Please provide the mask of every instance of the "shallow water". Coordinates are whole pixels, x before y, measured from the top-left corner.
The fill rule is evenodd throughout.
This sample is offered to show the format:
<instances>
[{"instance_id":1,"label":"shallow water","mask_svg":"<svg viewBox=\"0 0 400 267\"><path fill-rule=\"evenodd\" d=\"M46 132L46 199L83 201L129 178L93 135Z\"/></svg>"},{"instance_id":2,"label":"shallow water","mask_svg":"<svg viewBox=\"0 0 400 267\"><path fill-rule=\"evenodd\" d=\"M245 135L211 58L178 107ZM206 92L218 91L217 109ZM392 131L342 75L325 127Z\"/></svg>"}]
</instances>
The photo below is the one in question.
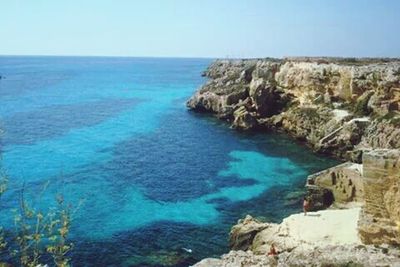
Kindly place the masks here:
<instances>
[{"instance_id":1,"label":"shallow water","mask_svg":"<svg viewBox=\"0 0 400 267\"><path fill-rule=\"evenodd\" d=\"M202 258L221 254L227 251L227 238L230 227L248 213L272 221L278 221L289 214L300 210L305 177L309 174L335 164L335 161L315 155L284 136L273 134L242 133L232 130L224 123L212 118L187 111L184 104L187 98L205 81L200 74L212 60L202 59L110 58L34 57L0 57L0 74L6 78L0 81L0 120L4 133L1 137L2 165L10 177L10 189L2 200L1 221L7 228L12 226L11 211L17 203L18 191L23 183L30 193L35 196L49 180L49 184L39 204L43 209L54 204L54 196L61 191L68 202L80 207L75 214L70 238L75 245L72 255L74 266L185 266ZM190 248L194 253L188 254L181 248Z\"/></svg>"}]
</instances>

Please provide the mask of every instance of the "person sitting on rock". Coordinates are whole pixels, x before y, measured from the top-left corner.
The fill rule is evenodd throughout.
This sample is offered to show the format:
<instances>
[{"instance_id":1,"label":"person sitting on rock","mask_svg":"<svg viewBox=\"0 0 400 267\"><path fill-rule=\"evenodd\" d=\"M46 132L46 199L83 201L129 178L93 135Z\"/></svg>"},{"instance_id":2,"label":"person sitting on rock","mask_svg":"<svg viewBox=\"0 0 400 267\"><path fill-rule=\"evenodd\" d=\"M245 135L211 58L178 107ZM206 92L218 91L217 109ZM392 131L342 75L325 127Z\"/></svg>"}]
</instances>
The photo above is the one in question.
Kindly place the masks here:
<instances>
[{"instance_id":1,"label":"person sitting on rock","mask_svg":"<svg viewBox=\"0 0 400 267\"><path fill-rule=\"evenodd\" d=\"M306 216L307 215L307 211L309 210L310 203L307 197L304 197L303 206L304 215Z\"/></svg>"},{"instance_id":2,"label":"person sitting on rock","mask_svg":"<svg viewBox=\"0 0 400 267\"><path fill-rule=\"evenodd\" d=\"M269 253L268 251L268 256L277 256L278 254L278 253L275 247L274 243L272 243L270 249Z\"/></svg>"}]
</instances>

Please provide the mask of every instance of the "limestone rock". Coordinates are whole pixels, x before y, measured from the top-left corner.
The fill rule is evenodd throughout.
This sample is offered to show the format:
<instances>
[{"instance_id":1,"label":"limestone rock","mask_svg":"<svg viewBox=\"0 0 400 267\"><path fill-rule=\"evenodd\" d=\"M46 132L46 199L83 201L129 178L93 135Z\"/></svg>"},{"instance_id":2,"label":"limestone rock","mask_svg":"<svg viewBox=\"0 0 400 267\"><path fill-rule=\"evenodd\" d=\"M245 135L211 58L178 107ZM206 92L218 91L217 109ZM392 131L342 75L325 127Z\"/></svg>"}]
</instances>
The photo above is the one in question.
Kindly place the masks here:
<instances>
[{"instance_id":1,"label":"limestone rock","mask_svg":"<svg viewBox=\"0 0 400 267\"><path fill-rule=\"evenodd\" d=\"M198 263L192 267L244 267L248 266L255 267L260 267L277 266L277 260L271 257L268 257L264 255L255 255L250 251L246 252L242 251L231 251L227 254L223 255L221 259L205 259Z\"/></svg>"},{"instance_id":2,"label":"limestone rock","mask_svg":"<svg viewBox=\"0 0 400 267\"><path fill-rule=\"evenodd\" d=\"M232 251L219 259L208 259L196 266L351 266L400 266L399 252L391 249L357 245L348 242L348 228L350 224L353 243L363 242L367 244L400 244L400 60L383 59L325 58L287 58L283 59L217 60L203 74L210 79L187 102L188 108L198 112L208 112L231 123L233 128L247 130L256 128L284 132L308 145L316 151L352 161L311 176L308 180L308 190L314 209L327 208L334 200L336 206L351 202L364 203L358 224L358 229L361 240L357 237L357 214L347 214L354 211L336 211L352 218L338 222L335 216L329 217L330 209L322 221L310 228L300 228L312 222L306 221L296 228L293 219L312 221L313 217L294 215L287 218L280 224L262 223L249 216L233 227L230 236L231 249L247 251ZM271 243L275 243L282 252L276 262L265 256ZM334 244L340 236L347 241ZM325 226L329 231L320 233L320 228ZM324 225L336 221L336 225Z\"/></svg>"},{"instance_id":3,"label":"limestone rock","mask_svg":"<svg viewBox=\"0 0 400 267\"><path fill-rule=\"evenodd\" d=\"M244 220L239 220L238 224L232 227L230 234L230 238L229 247L234 250L245 250L249 249L253 242L255 235L259 232L271 226L267 223L262 223L249 215L247 215Z\"/></svg>"},{"instance_id":4,"label":"limestone rock","mask_svg":"<svg viewBox=\"0 0 400 267\"><path fill-rule=\"evenodd\" d=\"M227 254L223 255L220 259L206 259L193 266L196 267L273 267L301 267L305 266L322 267L330 266L331 267L356 266L370 267L383 266L391 266L396 267L400 266L400 252L394 248L385 248L370 246L361 246L348 245L344 246L338 246L316 247L312 250L306 250L299 248L294 249L293 251L280 253L276 258L260 254L260 255L255 254L250 251L245 252L241 251L231 251Z\"/></svg>"},{"instance_id":5,"label":"limestone rock","mask_svg":"<svg viewBox=\"0 0 400 267\"><path fill-rule=\"evenodd\" d=\"M282 131L308 144L318 152L334 155L348 160L348 156L355 147L372 148L399 148L400 144L400 61L384 59L364 59L306 58L287 58L285 59L223 60L216 60L204 73L210 80L187 101L187 106L194 111L211 113L232 123L234 128L243 129L250 129L256 126ZM347 117L336 116L339 108L350 113ZM352 120L355 116L371 116L369 120ZM235 117L234 111L239 111Z\"/></svg>"},{"instance_id":6,"label":"limestone rock","mask_svg":"<svg viewBox=\"0 0 400 267\"><path fill-rule=\"evenodd\" d=\"M333 116L331 110L325 107L305 106L300 107L291 108L290 112L284 112L282 120L282 128L291 135L300 140L308 141L310 145L317 144L321 138L325 137L325 132L329 130L325 128L330 124L328 122L332 120Z\"/></svg>"},{"instance_id":7,"label":"limestone rock","mask_svg":"<svg viewBox=\"0 0 400 267\"><path fill-rule=\"evenodd\" d=\"M235 110L233 115L234 119L232 126L234 128L246 130L253 128L257 126L257 122L256 120L248 110L247 112L246 107L242 106Z\"/></svg>"},{"instance_id":8,"label":"limestone rock","mask_svg":"<svg viewBox=\"0 0 400 267\"><path fill-rule=\"evenodd\" d=\"M400 150L393 150L381 149L371 151L363 154L363 169L364 175L365 205L359 223L359 228L360 236L365 244L380 244L384 243L393 244L400 244L400 195L399 191L400 185Z\"/></svg>"},{"instance_id":9,"label":"limestone rock","mask_svg":"<svg viewBox=\"0 0 400 267\"><path fill-rule=\"evenodd\" d=\"M361 147L372 148L400 149L400 114L390 113L374 121L365 129L360 145Z\"/></svg>"},{"instance_id":10,"label":"limestone rock","mask_svg":"<svg viewBox=\"0 0 400 267\"><path fill-rule=\"evenodd\" d=\"M334 202L338 204L344 204L350 202L363 202L364 196L362 165L353 163L347 162L311 175L307 179L307 184L306 186L310 192L311 200L311 204L314 210L327 208Z\"/></svg>"}]
</instances>

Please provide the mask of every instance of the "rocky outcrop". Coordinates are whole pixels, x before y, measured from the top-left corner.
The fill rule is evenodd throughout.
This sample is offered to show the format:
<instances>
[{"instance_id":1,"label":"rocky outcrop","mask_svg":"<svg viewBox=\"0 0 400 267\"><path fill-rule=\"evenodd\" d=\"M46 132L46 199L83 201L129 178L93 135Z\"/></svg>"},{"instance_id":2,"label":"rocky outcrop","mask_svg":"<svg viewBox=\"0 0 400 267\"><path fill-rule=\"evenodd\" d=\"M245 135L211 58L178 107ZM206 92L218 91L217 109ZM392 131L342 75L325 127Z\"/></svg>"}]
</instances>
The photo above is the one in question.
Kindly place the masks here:
<instances>
[{"instance_id":1,"label":"rocky outcrop","mask_svg":"<svg viewBox=\"0 0 400 267\"><path fill-rule=\"evenodd\" d=\"M189 109L199 112L208 112L231 123L233 128L244 130L252 129L281 131L309 145L314 151L335 156L350 161L310 176L307 180L308 195L311 200L312 210L326 209L334 203L336 208L351 207L347 210L333 210L321 211L310 216L300 214L289 216L281 224L265 223L248 216L233 227L230 236L230 247L234 250L219 259L206 259L195 266L388 266L400 266L400 252L388 246L400 245L400 60L392 59L285 58L281 59L233 60L218 60L209 67L204 74L210 80L192 96L187 103ZM264 256L273 242L281 252L278 258ZM360 243L376 245L366 247Z\"/></svg>"},{"instance_id":2,"label":"rocky outcrop","mask_svg":"<svg viewBox=\"0 0 400 267\"><path fill-rule=\"evenodd\" d=\"M362 164L360 164L349 162L344 163L308 176L306 186L308 190L308 194L311 204L311 210L315 210L326 209L334 203L337 205L346 204L350 202L357 202L362 203L364 200L364 187L362 169Z\"/></svg>"},{"instance_id":3,"label":"rocky outcrop","mask_svg":"<svg viewBox=\"0 0 400 267\"><path fill-rule=\"evenodd\" d=\"M203 74L211 79L198 91L195 94L187 103L188 107L194 110L202 112L210 112L215 114L220 118L232 120L233 114L234 111L241 106L248 104L248 101L243 101L249 97L249 85L251 80L251 76L255 66L256 61L248 61L238 60L234 61L217 61L213 64Z\"/></svg>"},{"instance_id":4,"label":"rocky outcrop","mask_svg":"<svg viewBox=\"0 0 400 267\"><path fill-rule=\"evenodd\" d=\"M233 122L232 127L235 128L246 130L253 128L257 125L256 119L255 119L253 114L246 109L245 106L240 107L234 111L233 115L234 119Z\"/></svg>"},{"instance_id":5,"label":"rocky outcrop","mask_svg":"<svg viewBox=\"0 0 400 267\"><path fill-rule=\"evenodd\" d=\"M357 233L357 223L360 207L343 210L329 210L309 213L306 217L304 214L294 214L284 219L281 224L271 223L263 223L256 220L249 216L247 216L245 221L241 221L233 227L230 237L230 248L234 250L249 250L259 254L264 254L268 252L272 242L281 251L291 251L300 246L305 249L312 249L317 246L321 246L347 244L362 244ZM252 230L249 236L249 225ZM258 232L254 231L258 229Z\"/></svg>"},{"instance_id":6,"label":"rocky outcrop","mask_svg":"<svg viewBox=\"0 0 400 267\"><path fill-rule=\"evenodd\" d=\"M280 59L240 60L218 60L209 67L204 75L211 79L188 100L187 106L194 111L209 112L232 123L232 127L245 130L257 128L272 129L286 132L297 139L304 141L317 151L349 160L349 154L355 147L370 148L381 147L400 148L399 128L400 114L400 61L383 59L290 58Z\"/></svg>"},{"instance_id":7,"label":"rocky outcrop","mask_svg":"<svg viewBox=\"0 0 400 267\"><path fill-rule=\"evenodd\" d=\"M362 148L381 148L396 149L400 148L400 116L396 113L391 112L380 118L373 121L365 130L361 142L358 146Z\"/></svg>"},{"instance_id":8,"label":"rocky outcrop","mask_svg":"<svg viewBox=\"0 0 400 267\"><path fill-rule=\"evenodd\" d=\"M380 149L364 153L363 156L363 163L365 199L365 204L359 224L359 230L362 241L367 244L379 244L383 243L394 244L400 244L400 150L394 150Z\"/></svg>"},{"instance_id":9,"label":"rocky outcrop","mask_svg":"<svg viewBox=\"0 0 400 267\"><path fill-rule=\"evenodd\" d=\"M312 266L317 267L336 267L351 266L358 267L395 266L400 266L400 251L395 248L358 245L344 245L340 246L335 246L317 247L312 250L305 250L301 248L297 248L290 252L281 252L278 257L269 257L265 255L253 253L252 251L231 251L227 254L223 255L220 259L206 259L194 265L194 267L281 267L285 267L289 266L296 267Z\"/></svg>"},{"instance_id":10,"label":"rocky outcrop","mask_svg":"<svg viewBox=\"0 0 400 267\"><path fill-rule=\"evenodd\" d=\"M262 223L259 221L248 215L243 220L239 220L237 225L233 226L230 233L230 242L229 244L231 249L236 250L248 250L252 245L254 239L257 234L265 229L270 227L272 225L267 223Z\"/></svg>"},{"instance_id":11,"label":"rocky outcrop","mask_svg":"<svg viewBox=\"0 0 400 267\"><path fill-rule=\"evenodd\" d=\"M400 252L397 248L386 245L379 246L361 245L357 232L357 220L360 208L355 208L344 210L329 210L312 213L307 216L300 214L291 215L280 224L262 223L249 216L233 227L231 234L231 249L240 248L242 250L233 250L218 259L205 259L193 266L199 267L206 266L224 266L228 267L241 266L349 266L396 266L400 264ZM270 246L273 242L279 253L276 257L267 256ZM254 237L253 230L259 230ZM248 242L242 241L248 237Z\"/></svg>"}]
</instances>

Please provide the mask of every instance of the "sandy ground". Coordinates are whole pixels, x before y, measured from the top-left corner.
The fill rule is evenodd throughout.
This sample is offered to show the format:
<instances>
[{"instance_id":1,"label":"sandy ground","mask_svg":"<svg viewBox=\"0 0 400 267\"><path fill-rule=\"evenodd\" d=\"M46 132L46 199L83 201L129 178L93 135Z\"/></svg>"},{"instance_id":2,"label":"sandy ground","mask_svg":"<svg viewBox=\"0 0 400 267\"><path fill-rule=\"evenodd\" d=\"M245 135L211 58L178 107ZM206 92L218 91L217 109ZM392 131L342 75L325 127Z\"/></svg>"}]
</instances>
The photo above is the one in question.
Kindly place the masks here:
<instances>
[{"instance_id":1,"label":"sandy ground","mask_svg":"<svg viewBox=\"0 0 400 267\"><path fill-rule=\"evenodd\" d=\"M288 217L282 222L289 230L292 237L302 242L318 244L318 243L322 245L327 244L331 245L336 244L362 244L357 233L357 223L360 211L360 207L355 207L355 208L339 210L327 210L307 213L307 217L303 214L295 214Z\"/></svg>"}]
</instances>

